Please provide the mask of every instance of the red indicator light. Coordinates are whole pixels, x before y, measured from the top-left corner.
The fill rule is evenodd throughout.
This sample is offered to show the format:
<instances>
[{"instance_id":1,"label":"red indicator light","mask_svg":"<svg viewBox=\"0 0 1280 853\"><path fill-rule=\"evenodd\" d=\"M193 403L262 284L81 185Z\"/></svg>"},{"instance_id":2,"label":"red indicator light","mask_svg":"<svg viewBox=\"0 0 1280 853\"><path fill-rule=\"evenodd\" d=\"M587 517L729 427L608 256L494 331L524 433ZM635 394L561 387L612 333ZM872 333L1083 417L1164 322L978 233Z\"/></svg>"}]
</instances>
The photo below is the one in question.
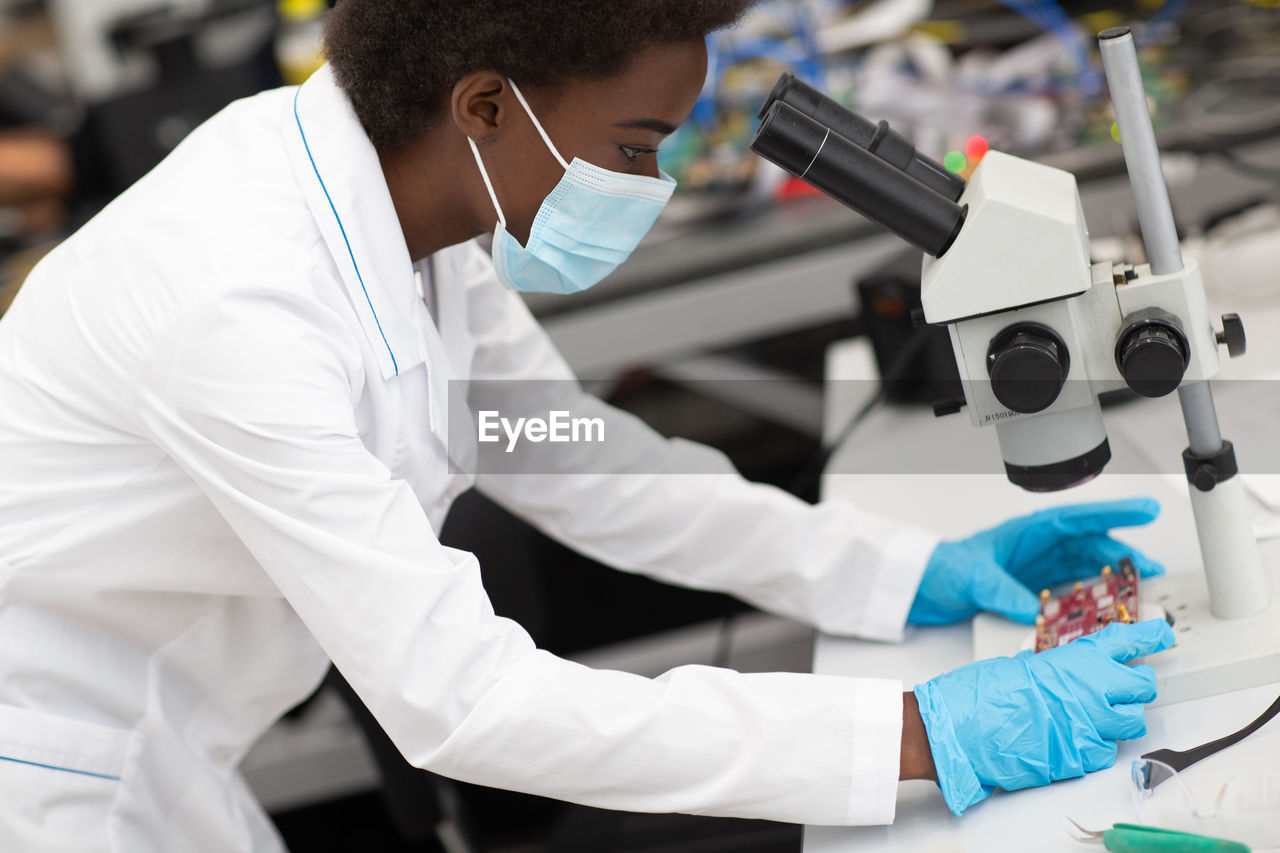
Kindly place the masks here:
<instances>
[{"instance_id":1,"label":"red indicator light","mask_svg":"<svg viewBox=\"0 0 1280 853\"><path fill-rule=\"evenodd\" d=\"M966 140L964 153L967 159L971 162L978 162L985 154L989 149L989 145L985 137L978 135L973 135Z\"/></svg>"}]
</instances>

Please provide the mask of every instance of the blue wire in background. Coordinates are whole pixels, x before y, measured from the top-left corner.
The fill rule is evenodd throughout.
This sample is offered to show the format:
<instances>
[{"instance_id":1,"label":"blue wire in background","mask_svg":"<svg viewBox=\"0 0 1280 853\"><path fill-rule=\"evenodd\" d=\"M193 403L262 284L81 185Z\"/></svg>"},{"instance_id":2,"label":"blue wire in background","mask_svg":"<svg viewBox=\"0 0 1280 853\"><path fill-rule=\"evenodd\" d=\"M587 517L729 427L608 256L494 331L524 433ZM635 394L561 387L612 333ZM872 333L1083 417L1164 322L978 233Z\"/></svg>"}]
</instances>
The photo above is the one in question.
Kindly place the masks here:
<instances>
[{"instance_id":1,"label":"blue wire in background","mask_svg":"<svg viewBox=\"0 0 1280 853\"><path fill-rule=\"evenodd\" d=\"M782 0L780 6L789 7L788 25L794 38L750 37L727 37L718 31L707 36L708 64L707 79L691 113L696 125L709 132L716 126L719 83L725 69L742 60L763 57L770 58L792 69L802 80L821 90L825 90L825 75L815 26L803 0Z\"/></svg>"},{"instance_id":2,"label":"blue wire in background","mask_svg":"<svg viewBox=\"0 0 1280 853\"><path fill-rule=\"evenodd\" d=\"M1166 0L1148 23L1142 30L1137 39L1138 43L1144 45L1149 43L1157 37L1164 28L1179 19L1187 6L1190 0Z\"/></svg>"},{"instance_id":3,"label":"blue wire in background","mask_svg":"<svg viewBox=\"0 0 1280 853\"><path fill-rule=\"evenodd\" d=\"M1085 93L1091 97L1100 96L1102 78L1091 63L1091 53L1073 22L1056 0L1000 0L1003 4L1061 40L1072 54L1078 68L1078 84Z\"/></svg>"},{"instance_id":4,"label":"blue wire in background","mask_svg":"<svg viewBox=\"0 0 1280 853\"><path fill-rule=\"evenodd\" d=\"M718 32L708 36L707 44L709 60L707 81L694 106L692 117L699 127L710 131L716 124L720 80L726 68L744 59L767 57L789 67L803 80L821 90L825 90L825 73L815 25L803 0L778 0L778 7L789 7L789 25L794 35L790 38L754 37L727 37ZM1077 27L1057 0L999 0L1002 4L1060 40L1070 53L1077 67L1076 85L1089 97L1101 96L1103 78L1091 61L1092 51ZM1165 25L1179 17L1190 0L1166 0L1143 32L1141 42L1147 41Z\"/></svg>"}]
</instances>

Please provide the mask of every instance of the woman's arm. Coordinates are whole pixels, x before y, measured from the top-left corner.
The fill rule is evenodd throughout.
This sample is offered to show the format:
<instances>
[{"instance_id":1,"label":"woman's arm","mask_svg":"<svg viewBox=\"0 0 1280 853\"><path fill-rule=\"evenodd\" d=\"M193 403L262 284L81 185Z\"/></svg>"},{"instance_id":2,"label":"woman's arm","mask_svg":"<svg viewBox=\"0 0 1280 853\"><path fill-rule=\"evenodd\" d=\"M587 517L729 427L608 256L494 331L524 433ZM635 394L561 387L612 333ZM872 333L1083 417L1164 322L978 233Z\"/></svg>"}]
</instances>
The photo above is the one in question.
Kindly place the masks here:
<instances>
[{"instance_id":1,"label":"woman's arm","mask_svg":"<svg viewBox=\"0 0 1280 853\"><path fill-rule=\"evenodd\" d=\"M688 441L664 438L637 418L583 393L568 366L518 296L499 285L487 256L475 246L461 247L460 275L468 281L469 311L477 346L471 385L472 408L546 417L550 408L568 411L572 417L599 418L605 442L523 443L507 454L505 442L480 445L478 487L495 500L569 546L618 569L642 573L675 584L732 593L768 611L809 622L828 632L892 641L899 639L926 562L938 539L929 533L838 502L810 505L778 489L744 480L720 452Z\"/></svg>"},{"instance_id":2,"label":"woman's arm","mask_svg":"<svg viewBox=\"0 0 1280 853\"><path fill-rule=\"evenodd\" d=\"M608 808L653 812L685 812L820 824L886 823L894 819L901 722L900 682L787 673L745 674L710 667L682 666L654 679L584 667L538 650L518 624L493 614L474 555L441 546L415 494L362 446L351 406L352 359L342 354L346 328L319 306L278 293L228 294L176 328L144 372L136 403L142 429L203 491L411 763L453 778Z\"/></svg>"},{"instance_id":3,"label":"woman's arm","mask_svg":"<svg viewBox=\"0 0 1280 853\"><path fill-rule=\"evenodd\" d=\"M927 736L927 732L918 708L918 702L913 692L909 691L902 694L903 714L899 774L900 780L919 779L937 781L937 775Z\"/></svg>"}]
</instances>

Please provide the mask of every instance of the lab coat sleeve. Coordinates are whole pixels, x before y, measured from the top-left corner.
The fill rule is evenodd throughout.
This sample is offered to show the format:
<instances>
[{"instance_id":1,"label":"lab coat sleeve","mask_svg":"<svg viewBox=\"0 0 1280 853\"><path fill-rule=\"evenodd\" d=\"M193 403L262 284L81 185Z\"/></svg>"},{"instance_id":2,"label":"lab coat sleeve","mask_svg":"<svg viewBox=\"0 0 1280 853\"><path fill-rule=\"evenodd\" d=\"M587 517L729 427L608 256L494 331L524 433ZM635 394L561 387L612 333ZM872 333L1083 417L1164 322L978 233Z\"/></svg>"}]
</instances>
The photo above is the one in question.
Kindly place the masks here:
<instances>
[{"instance_id":1,"label":"lab coat sleeve","mask_svg":"<svg viewBox=\"0 0 1280 853\"><path fill-rule=\"evenodd\" d=\"M656 679L589 669L539 651L518 624L495 616L482 587L475 557L439 544L414 493L364 448L355 426L352 401L362 381L357 354L343 349L348 329L320 306L285 295L228 294L177 325L140 374L136 402L139 429L198 484L412 763L455 778L603 807L643 811L700 813L821 824L883 823L893 819L900 736L900 682L789 674L744 675L707 667L680 667Z\"/></svg>"},{"instance_id":2,"label":"lab coat sleeve","mask_svg":"<svg viewBox=\"0 0 1280 853\"><path fill-rule=\"evenodd\" d=\"M889 641L899 640L926 563L938 539L926 530L886 519L841 501L810 505L774 487L747 482L716 450L680 439L666 439L634 417L583 393L563 359L520 299L497 283L490 260L478 248L465 260L476 341L473 408L501 411L501 403L475 402L490 389L507 389L507 395L543 398L578 417L602 419L606 441L543 444L509 455L504 444L481 446L477 484L482 491L559 540L607 564L685 586L733 593L767 611L813 624L824 632ZM519 409L538 409L522 401Z\"/></svg>"}]
</instances>

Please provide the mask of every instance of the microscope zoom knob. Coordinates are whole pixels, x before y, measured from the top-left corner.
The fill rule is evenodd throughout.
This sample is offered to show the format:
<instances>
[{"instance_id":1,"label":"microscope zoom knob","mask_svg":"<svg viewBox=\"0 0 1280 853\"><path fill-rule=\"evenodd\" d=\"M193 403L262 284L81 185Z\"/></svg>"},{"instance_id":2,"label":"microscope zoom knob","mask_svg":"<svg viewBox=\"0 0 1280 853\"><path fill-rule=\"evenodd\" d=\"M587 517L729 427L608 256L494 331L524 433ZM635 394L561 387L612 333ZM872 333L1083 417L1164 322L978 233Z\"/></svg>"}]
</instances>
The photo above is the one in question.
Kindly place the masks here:
<instances>
[{"instance_id":1,"label":"microscope zoom knob","mask_svg":"<svg viewBox=\"0 0 1280 853\"><path fill-rule=\"evenodd\" d=\"M1007 328L993 338L988 351L987 364L993 393L999 402L1010 410L1025 414L1039 412L1049 407L1058 397L1069 373L1069 355L1064 341L1048 327L1037 324L1024 323Z\"/></svg>"},{"instance_id":2,"label":"microscope zoom knob","mask_svg":"<svg viewBox=\"0 0 1280 853\"><path fill-rule=\"evenodd\" d=\"M1216 333L1215 338L1220 345L1225 344L1228 349L1228 354L1232 358L1244 355L1246 350L1246 339L1243 324L1238 314L1234 313L1222 314L1223 331Z\"/></svg>"},{"instance_id":3,"label":"microscope zoom knob","mask_svg":"<svg viewBox=\"0 0 1280 853\"><path fill-rule=\"evenodd\" d=\"M1219 480L1217 467L1211 463L1202 463L1193 471L1190 482L1201 492L1207 492L1213 490Z\"/></svg>"},{"instance_id":4,"label":"microscope zoom knob","mask_svg":"<svg viewBox=\"0 0 1280 853\"><path fill-rule=\"evenodd\" d=\"M1189 353L1185 338L1176 327L1156 321L1135 326L1122 336L1117 359L1118 367L1128 386L1139 395L1151 398L1161 397L1173 392L1180 385L1189 361Z\"/></svg>"}]
</instances>

